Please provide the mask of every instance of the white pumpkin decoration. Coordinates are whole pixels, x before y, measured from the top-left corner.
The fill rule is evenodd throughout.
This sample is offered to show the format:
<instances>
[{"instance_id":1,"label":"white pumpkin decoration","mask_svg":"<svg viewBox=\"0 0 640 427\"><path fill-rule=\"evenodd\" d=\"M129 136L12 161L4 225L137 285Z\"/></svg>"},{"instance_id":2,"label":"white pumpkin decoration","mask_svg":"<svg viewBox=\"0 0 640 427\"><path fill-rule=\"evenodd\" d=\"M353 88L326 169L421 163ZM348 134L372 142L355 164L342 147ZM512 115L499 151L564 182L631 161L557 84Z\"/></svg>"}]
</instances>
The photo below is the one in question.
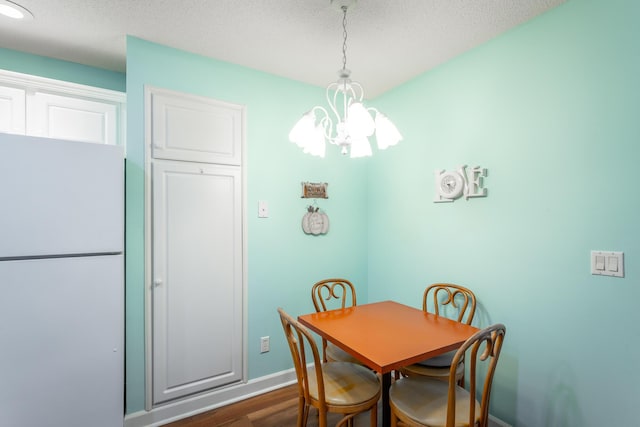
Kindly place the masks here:
<instances>
[{"instance_id":1,"label":"white pumpkin decoration","mask_svg":"<svg viewBox=\"0 0 640 427\"><path fill-rule=\"evenodd\" d=\"M307 213L303 216L302 223L302 227L303 231L307 234L311 234L315 235L322 234L326 234L329 230L329 221L328 217L325 212L320 212L319 208L315 208L311 206L308 206Z\"/></svg>"}]
</instances>

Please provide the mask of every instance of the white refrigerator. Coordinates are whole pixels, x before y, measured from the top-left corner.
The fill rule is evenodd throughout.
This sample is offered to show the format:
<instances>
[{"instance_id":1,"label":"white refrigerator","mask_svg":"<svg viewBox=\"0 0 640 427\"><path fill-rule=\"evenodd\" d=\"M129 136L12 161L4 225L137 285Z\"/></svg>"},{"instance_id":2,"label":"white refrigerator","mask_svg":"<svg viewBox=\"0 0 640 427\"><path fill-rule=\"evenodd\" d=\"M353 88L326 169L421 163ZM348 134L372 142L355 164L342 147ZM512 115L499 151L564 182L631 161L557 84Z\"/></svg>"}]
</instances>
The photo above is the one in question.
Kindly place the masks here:
<instances>
[{"instance_id":1,"label":"white refrigerator","mask_svg":"<svg viewBox=\"0 0 640 427\"><path fill-rule=\"evenodd\" d=\"M124 425L124 157L122 147L11 135L0 133L0 426L11 427L111 427Z\"/></svg>"}]
</instances>

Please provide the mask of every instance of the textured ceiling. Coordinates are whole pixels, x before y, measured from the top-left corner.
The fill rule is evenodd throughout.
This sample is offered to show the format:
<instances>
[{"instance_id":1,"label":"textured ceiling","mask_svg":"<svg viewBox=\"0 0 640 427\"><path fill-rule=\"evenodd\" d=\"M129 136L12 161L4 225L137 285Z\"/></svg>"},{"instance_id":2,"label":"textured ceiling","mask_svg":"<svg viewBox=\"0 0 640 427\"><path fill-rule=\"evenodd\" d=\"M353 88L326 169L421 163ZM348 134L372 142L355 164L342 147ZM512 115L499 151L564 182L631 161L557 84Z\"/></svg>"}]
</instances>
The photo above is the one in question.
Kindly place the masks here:
<instances>
[{"instance_id":1,"label":"textured ceiling","mask_svg":"<svg viewBox=\"0 0 640 427\"><path fill-rule=\"evenodd\" d=\"M125 71L126 34L154 42L319 86L325 86L337 78L337 70L342 67L342 13L325 0L13 0L30 10L36 19L19 23L0 16L0 47L18 50L117 71ZM352 69L352 78L363 84L367 97L374 97L564 2L559 0L359 0L347 14L347 68Z\"/></svg>"}]
</instances>

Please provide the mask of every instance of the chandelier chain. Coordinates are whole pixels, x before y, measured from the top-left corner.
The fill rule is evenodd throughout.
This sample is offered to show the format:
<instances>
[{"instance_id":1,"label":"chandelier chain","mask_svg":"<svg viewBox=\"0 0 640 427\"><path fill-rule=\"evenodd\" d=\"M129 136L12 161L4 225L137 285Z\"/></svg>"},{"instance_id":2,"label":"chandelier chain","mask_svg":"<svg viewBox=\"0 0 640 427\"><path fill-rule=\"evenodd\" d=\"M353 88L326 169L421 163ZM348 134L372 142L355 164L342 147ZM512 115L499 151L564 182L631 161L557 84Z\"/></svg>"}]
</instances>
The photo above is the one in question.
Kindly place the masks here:
<instances>
[{"instance_id":1,"label":"chandelier chain","mask_svg":"<svg viewBox=\"0 0 640 427\"><path fill-rule=\"evenodd\" d=\"M343 69L346 69L346 49L347 35L346 22L347 8L348 7L344 6L342 7L343 13L343 45L342 49L343 55Z\"/></svg>"}]
</instances>

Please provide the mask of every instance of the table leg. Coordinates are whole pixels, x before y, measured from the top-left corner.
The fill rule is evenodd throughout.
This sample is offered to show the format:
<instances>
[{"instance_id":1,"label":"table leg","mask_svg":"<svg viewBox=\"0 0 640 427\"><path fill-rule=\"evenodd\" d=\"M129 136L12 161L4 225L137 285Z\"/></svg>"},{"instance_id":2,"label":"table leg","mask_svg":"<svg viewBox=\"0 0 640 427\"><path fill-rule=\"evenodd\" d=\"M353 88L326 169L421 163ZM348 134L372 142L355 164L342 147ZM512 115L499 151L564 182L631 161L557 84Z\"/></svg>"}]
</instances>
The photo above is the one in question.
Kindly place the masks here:
<instances>
[{"instance_id":1,"label":"table leg","mask_svg":"<svg viewBox=\"0 0 640 427\"><path fill-rule=\"evenodd\" d=\"M390 419L391 417L389 401L389 390L391 383L391 372L387 372L382 374L382 427L390 427Z\"/></svg>"}]
</instances>

